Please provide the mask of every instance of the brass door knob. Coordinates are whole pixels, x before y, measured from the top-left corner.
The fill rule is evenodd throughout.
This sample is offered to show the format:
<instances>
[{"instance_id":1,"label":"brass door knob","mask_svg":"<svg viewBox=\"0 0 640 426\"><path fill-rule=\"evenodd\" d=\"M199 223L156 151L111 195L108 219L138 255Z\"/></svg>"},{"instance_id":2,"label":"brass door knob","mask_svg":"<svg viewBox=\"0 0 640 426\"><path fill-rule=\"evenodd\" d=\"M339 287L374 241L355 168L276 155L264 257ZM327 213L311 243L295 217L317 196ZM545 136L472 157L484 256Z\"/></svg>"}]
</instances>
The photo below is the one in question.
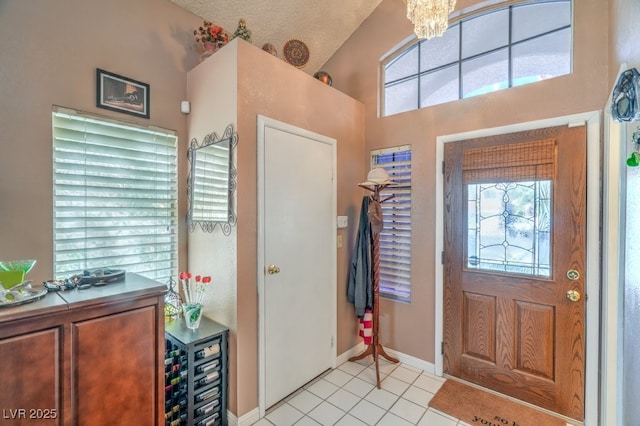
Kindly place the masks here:
<instances>
[{"instance_id":1,"label":"brass door knob","mask_svg":"<svg viewBox=\"0 0 640 426\"><path fill-rule=\"evenodd\" d=\"M580 300L581 296L579 292L575 290L568 290L566 294L567 299L568 299L573 302L576 302Z\"/></svg>"},{"instance_id":2,"label":"brass door knob","mask_svg":"<svg viewBox=\"0 0 640 426\"><path fill-rule=\"evenodd\" d=\"M276 265L272 265L274 264L270 265L269 265L267 269L268 274L276 274L280 272L280 268Z\"/></svg>"},{"instance_id":3,"label":"brass door knob","mask_svg":"<svg viewBox=\"0 0 640 426\"><path fill-rule=\"evenodd\" d=\"M580 277L580 273L576 270L572 270L574 269L567 271L567 278L568 278L573 281L578 280Z\"/></svg>"}]
</instances>

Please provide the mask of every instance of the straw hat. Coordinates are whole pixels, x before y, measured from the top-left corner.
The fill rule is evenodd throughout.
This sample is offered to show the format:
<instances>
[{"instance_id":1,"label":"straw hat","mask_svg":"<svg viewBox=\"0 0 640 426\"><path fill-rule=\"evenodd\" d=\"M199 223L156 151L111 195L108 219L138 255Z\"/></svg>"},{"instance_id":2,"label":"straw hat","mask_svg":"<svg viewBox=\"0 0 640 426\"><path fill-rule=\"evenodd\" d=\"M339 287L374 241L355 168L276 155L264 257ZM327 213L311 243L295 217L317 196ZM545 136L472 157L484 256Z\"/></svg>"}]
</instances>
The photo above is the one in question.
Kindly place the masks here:
<instances>
[{"instance_id":1,"label":"straw hat","mask_svg":"<svg viewBox=\"0 0 640 426\"><path fill-rule=\"evenodd\" d=\"M382 185L388 185L394 183L390 179L387 171L383 168L374 168L370 170L367 176L367 180L359 184L362 185L369 186Z\"/></svg>"}]
</instances>

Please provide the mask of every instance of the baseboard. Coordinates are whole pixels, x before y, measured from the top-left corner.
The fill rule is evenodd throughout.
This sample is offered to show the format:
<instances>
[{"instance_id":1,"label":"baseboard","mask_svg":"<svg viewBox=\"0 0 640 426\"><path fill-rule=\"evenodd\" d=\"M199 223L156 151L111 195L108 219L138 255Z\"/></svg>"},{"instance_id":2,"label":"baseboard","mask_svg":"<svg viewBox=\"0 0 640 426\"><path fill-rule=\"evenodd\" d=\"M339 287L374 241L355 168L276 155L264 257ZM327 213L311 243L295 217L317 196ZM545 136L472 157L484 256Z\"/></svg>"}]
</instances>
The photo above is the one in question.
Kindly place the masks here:
<instances>
[{"instance_id":1,"label":"baseboard","mask_svg":"<svg viewBox=\"0 0 640 426\"><path fill-rule=\"evenodd\" d=\"M354 346L338 356L336 360L336 367L348 361L352 357L357 355L361 353L366 349L366 345L361 341L358 345Z\"/></svg>"},{"instance_id":2,"label":"baseboard","mask_svg":"<svg viewBox=\"0 0 640 426\"><path fill-rule=\"evenodd\" d=\"M248 426L253 424L260 419L259 412L259 408L257 407L240 417L239 419L234 415L230 412L228 412L228 426Z\"/></svg>"},{"instance_id":3,"label":"baseboard","mask_svg":"<svg viewBox=\"0 0 640 426\"><path fill-rule=\"evenodd\" d=\"M402 364L419 369L423 370L431 374L435 374L435 364L420 359L385 347L384 349L386 353L398 359ZM259 420L259 408L257 407L239 418L235 417L232 413L228 412L228 424L231 426L247 426L251 425ZM336 357L336 367L348 361L350 358L359 354L366 350L366 346L362 341L358 345L354 346Z\"/></svg>"},{"instance_id":4,"label":"baseboard","mask_svg":"<svg viewBox=\"0 0 640 426\"><path fill-rule=\"evenodd\" d=\"M412 367L420 369L429 373L435 376L435 364L428 362L412 356L401 353L391 349L385 347L384 349L386 353L398 359L402 363Z\"/></svg>"}]
</instances>

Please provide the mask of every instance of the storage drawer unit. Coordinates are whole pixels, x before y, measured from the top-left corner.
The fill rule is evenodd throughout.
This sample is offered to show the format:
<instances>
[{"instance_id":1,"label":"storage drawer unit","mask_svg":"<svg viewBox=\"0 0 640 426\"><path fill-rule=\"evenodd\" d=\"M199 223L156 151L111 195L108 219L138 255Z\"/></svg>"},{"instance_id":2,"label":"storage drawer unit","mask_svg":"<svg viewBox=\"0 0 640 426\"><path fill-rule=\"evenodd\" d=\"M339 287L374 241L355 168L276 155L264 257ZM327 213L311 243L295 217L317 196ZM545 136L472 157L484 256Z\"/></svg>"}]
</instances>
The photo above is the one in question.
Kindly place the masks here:
<instances>
[{"instance_id":1,"label":"storage drawer unit","mask_svg":"<svg viewBox=\"0 0 640 426\"><path fill-rule=\"evenodd\" d=\"M182 318L165 323L166 339L165 366L165 425L170 426L186 425L207 426L227 426L227 419L228 355L227 350L228 332L227 328L203 316L198 330L187 329Z\"/></svg>"}]
</instances>

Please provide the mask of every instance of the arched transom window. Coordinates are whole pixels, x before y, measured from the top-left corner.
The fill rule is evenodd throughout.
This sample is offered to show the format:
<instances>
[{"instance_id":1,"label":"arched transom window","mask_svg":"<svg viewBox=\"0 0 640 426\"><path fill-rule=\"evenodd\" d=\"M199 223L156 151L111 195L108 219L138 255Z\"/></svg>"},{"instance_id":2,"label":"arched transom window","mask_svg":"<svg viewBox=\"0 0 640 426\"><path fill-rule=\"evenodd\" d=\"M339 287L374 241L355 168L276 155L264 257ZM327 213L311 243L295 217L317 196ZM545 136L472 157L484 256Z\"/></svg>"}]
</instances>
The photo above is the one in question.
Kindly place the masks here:
<instances>
[{"instance_id":1,"label":"arched transom window","mask_svg":"<svg viewBox=\"0 0 640 426\"><path fill-rule=\"evenodd\" d=\"M538 0L523 2L465 17L450 26L443 36L421 41L416 41L391 56L383 65L383 101L382 114L386 116L531 83L571 73L572 55L572 0Z\"/></svg>"}]
</instances>

